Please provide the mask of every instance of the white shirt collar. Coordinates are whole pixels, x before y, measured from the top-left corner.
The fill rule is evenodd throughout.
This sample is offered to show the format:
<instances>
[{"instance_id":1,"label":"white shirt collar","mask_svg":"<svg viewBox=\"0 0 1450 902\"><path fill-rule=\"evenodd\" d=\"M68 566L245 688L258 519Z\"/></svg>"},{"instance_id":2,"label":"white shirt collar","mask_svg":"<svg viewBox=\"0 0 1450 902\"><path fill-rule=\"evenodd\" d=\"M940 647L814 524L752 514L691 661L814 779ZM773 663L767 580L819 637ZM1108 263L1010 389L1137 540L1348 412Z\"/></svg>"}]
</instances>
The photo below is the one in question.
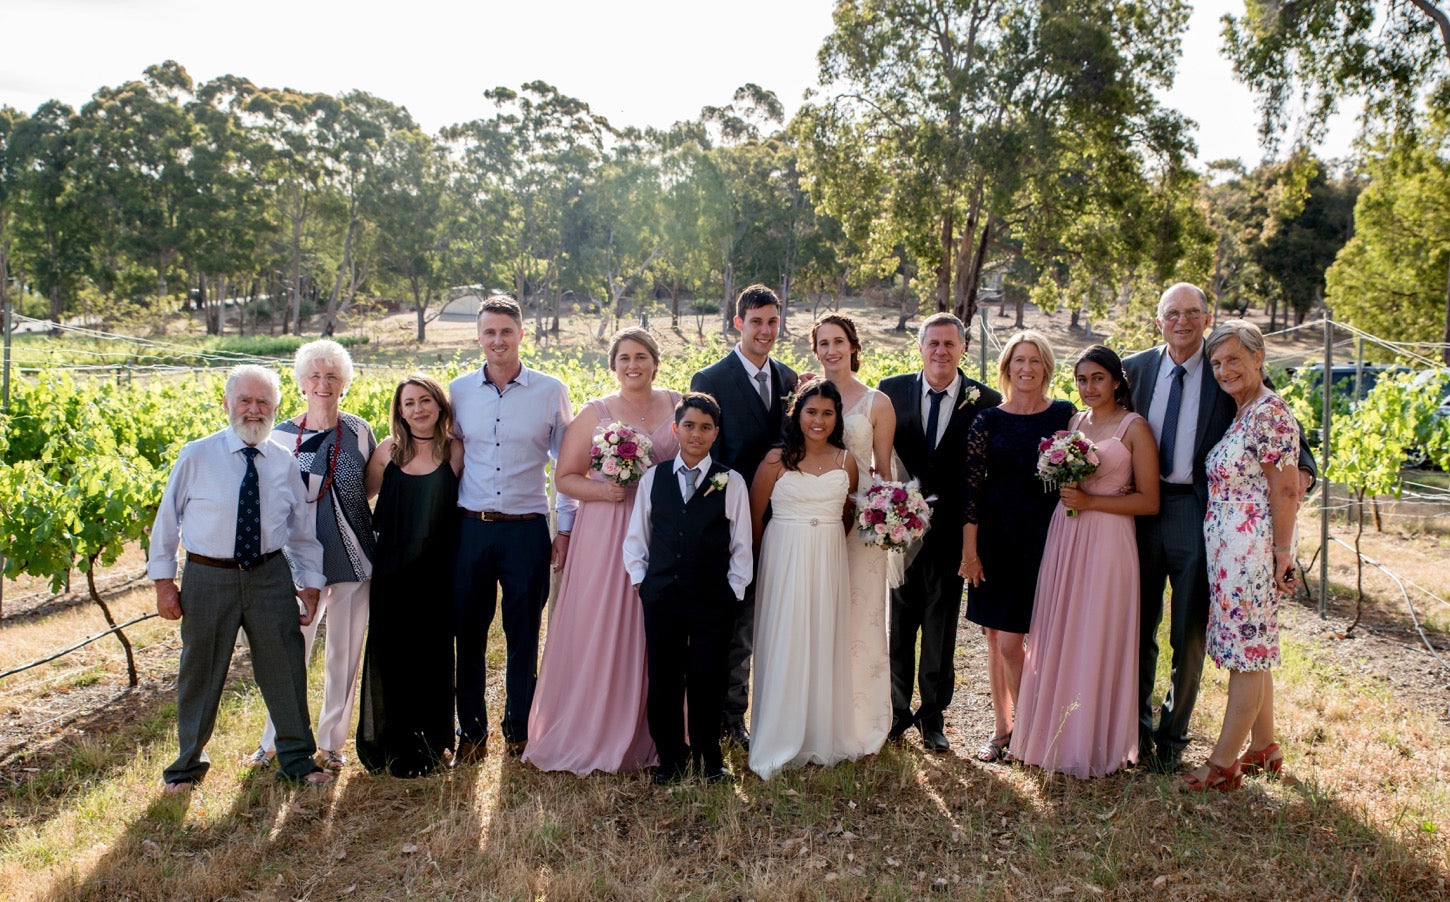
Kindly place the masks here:
<instances>
[{"instance_id":1,"label":"white shirt collar","mask_svg":"<svg viewBox=\"0 0 1450 902\"><path fill-rule=\"evenodd\" d=\"M707 453L696 466L701 474L708 473L712 465L712 457ZM677 474L684 468L691 466L684 462L682 456L677 453L670 472Z\"/></svg>"},{"instance_id":2,"label":"white shirt collar","mask_svg":"<svg viewBox=\"0 0 1450 902\"><path fill-rule=\"evenodd\" d=\"M762 367L758 367L746 356L738 343L734 348L734 352L745 367L748 376L753 380L758 373L763 371L770 375L771 371L769 367L769 358L767 358L766 366Z\"/></svg>"},{"instance_id":3,"label":"white shirt collar","mask_svg":"<svg viewBox=\"0 0 1450 902\"><path fill-rule=\"evenodd\" d=\"M1204 360L1204 347L1201 343L1199 348L1188 358L1182 364L1185 370L1185 380L1197 375ZM1167 346L1165 345L1161 357L1159 375L1161 376L1165 373L1171 372L1175 364Z\"/></svg>"},{"instance_id":4,"label":"white shirt collar","mask_svg":"<svg viewBox=\"0 0 1450 902\"><path fill-rule=\"evenodd\" d=\"M962 378L960 371L954 375L952 380L946 388L946 394L943 399L950 402L955 402L961 384ZM933 390L923 371L921 378L921 399L924 403L929 402L930 394Z\"/></svg>"}]
</instances>

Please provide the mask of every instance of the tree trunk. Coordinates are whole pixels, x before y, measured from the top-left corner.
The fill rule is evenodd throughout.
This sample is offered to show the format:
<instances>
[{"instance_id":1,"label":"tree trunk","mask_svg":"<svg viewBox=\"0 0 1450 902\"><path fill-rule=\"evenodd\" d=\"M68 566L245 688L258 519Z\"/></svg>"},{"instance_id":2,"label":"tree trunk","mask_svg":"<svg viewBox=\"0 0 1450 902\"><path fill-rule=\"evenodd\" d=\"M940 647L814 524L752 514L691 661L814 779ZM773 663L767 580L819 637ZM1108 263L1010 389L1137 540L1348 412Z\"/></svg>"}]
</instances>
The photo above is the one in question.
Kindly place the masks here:
<instances>
[{"instance_id":1,"label":"tree trunk","mask_svg":"<svg viewBox=\"0 0 1450 902\"><path fill-rule=\"evenodd\" d=\"M301 290L301 274L300 270L301 258L301 218L293 217L293 224L291 268L291 293L288 310L284 315L283 334L289 334L289 328L295 328L295 334L301 335L300 312Z\"/></svg>"},{"instance_id":2,"label":"tree trunk","mask_svg":"<svg viewBox=\"0 0 1450 902\"><path fill-rule=\"evenodd\" d=\"M722 304L722 316L723 326L722 331L728 339L729 328L733 320L734 272L732 263L727 261L724 267L724 296Z\"/></svg>"},{"instance_id":3,"label":"tree trunk","mask_svg":"<svg viewBox=\"0 0 1450 902\"><path fill-rule=\"evenodd\" d=\"M969 328L975 317L978 307L978 298L981 272L983 268L993 226L993 218L989 213L983 226L969 270L963 292L964 306L957 316ZM968 331L968 346L970 343L970 331Z\"/></svg>"},{"instance_id":4,"label":"tree trunk","mask_svg":"<svg viewBox=\"0 0 1450 902\"><path fill-rule=\"evenodd\" d=\"M936 312L943 312L949 309L954 248L954 226L952 212L949 208L942 215L940 238L941 260L937 269L936 304Z\"/></svg>"},{"instance_id":5,"label":"tree trunk","mask_svg":"<svg viewBox=\"0 0 1450 902\"><path fill-rule=\"evenodd\" d=\"M117 624L108 607L98 592L95 581L95 567L99 552L89 558L89 565L86 573L89 593L94 603L100 608L109 627L114 630L117 638L123 647L127 664L129 686L133 688L138 686L139 680L132 647L123 630L116 629Z\"/></svg>"},{"instance_id":6,"label":"tree trunk","mask_svg":"<svg viewBox=\"0 0 1450 902\"><path fill-rule=\"evenodd\" d=\"M355 226L354 212L357 202L353 201L345 237L343 257L336 274L334 287L324 312L321 334L332 335L335 330L340 307L341 292L344 276L351 268L351 248Z\"/></svg>"},{"instance_id":7,"label":"tree trunk","mask_svg":"<svg viewBox=\"0 0 1450 902\"><path fill-rule=\"evenodd\" d=\"M1442 339L1442 360L1448 365L1450 365L1450 274L1447 274L1445 327Z\"/></svg>"}]
</instances>

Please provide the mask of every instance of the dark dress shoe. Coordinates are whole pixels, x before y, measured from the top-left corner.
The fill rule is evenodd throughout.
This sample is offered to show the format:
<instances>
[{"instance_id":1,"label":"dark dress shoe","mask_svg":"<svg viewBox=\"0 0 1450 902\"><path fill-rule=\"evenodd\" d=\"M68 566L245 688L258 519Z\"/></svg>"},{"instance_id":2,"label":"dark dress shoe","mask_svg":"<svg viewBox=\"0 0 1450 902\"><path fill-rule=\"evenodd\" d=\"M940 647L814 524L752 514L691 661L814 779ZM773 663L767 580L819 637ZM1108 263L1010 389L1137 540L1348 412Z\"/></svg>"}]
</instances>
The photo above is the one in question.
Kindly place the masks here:
<instances>
[{"instance_id":1,"label":"dark dress shoe","mask_svg":"<svg viewBox=\"0 0 1450 902\"><path fill-rule=\"evenodd\" d=\"M893 744L900 745L904 745L906 742L905 734L911 728L917 724L912 720L894 719L891 727L887 735L886 741Z\"/></svg>"},{"instance_id":2,"label":"dark dress shoe","mask_svg":"<svg viewBox=\"0 0 1450 902\"><path fill-rule=\"evenodd\" d=\"M662 764L656 768L651 781L658 786L666 786L673 785L681 781L687 775L687 768L681 765L668 765Z\"/></svg>"},{"instance_id":3,"label":"dark dress shoe","mask_svg":"<svg viewBox=\"0 0 1450 902\"><path fill-rule=\"evenodd\" d=\"M476 743L464 740L460 740L456 749L453 754L452 765L454 767L482 762L486 756L486 740Z\"/></svg>"},{"instance_id":4,"label":"dark dress shoe","mask_svg":"<svg viewBox=\"0 0 1450 902\"><path fill-rule=\"evenodd\" d=\"M743 724L727 725L722 731L722 741L737 744L743 751L748 751L750 739L748 731Z\"/></svg>"},{"instance_id":5,"label":"dark dress shoe","mask_svg":"<svg viewBox=\"0 0 1450 902\"><path fill-rule=\"evenodd\" d=\"M939 753L948 753L951 749L951 745L943 731L934 729L923 730L923 747L928 751Z\"/></svg>"},{"instance_id":6,"label":"dark dress shoe","mask_svg":"<svg viewBox=\"0 0 1450 902\"><path fill-rule=\"evenodd\" d=\"M1160 749L1149 761L1147 766L1153 773L1162 774L1177 774L1182 768L1182 750L1176 750Z\"/></svg>"},{"instance_id":7,"label":"dark dress shoe","mask_svg":"<svg viewBox=\"0 0 1450 902\"><path fill-rule=\"evenodd\" d=\"M710 784L730 784L734 782L734 776L732 772L723 766L710 769L703 771L703 777L706 782Z\"/></svg>"}]
</instances>

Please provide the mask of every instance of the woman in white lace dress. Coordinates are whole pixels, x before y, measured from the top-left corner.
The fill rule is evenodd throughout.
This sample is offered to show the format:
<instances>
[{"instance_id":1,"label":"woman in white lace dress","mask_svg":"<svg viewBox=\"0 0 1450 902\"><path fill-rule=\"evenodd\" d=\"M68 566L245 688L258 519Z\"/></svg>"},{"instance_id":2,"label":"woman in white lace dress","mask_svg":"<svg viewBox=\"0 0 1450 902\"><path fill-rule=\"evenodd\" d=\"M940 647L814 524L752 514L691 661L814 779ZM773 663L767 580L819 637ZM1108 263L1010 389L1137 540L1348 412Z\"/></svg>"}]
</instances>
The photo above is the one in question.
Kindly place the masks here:
<instances>
[{"instance_id":1,"label":"woman in white lace dress","mask_svg":"<svg viewBox=\"0 0 1450 902\"><path fill-rule=\"evenodd\" d=\"M868 544L853 530L846 543L851 597L849 607L837 625L834 668L838 690L853 698L854 718L837 725L839 747L852 750L852 758L880 750L891 724L890 678L886 623L889 552ZM872 474L885 482L895 478L892 444L895 426L895 411L886 395L868 387L856 377L861 346L854 322L847 316L831 313L818 318L812 329L812 347L825 376L839 391L843 400L845 445L856 461L862 490L869 487Z\"/></svg>"}]
</instances>

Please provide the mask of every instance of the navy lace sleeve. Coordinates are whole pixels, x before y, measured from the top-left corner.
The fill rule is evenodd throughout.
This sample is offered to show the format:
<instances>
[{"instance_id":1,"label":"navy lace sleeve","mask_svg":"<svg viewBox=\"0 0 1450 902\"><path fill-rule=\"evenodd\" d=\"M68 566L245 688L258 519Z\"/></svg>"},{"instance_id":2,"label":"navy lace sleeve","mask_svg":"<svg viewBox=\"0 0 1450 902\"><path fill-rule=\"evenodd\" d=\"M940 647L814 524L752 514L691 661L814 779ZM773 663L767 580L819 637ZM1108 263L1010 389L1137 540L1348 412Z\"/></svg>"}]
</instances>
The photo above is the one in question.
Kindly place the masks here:
<instances>
[{"instance_id":1,"label":"navy lace sleeve","mask_svg":"<svg viewBox=\"0 0 1450 902\"><path fill-rule=\"evenodd\" d=\"M993 409L988 409L978 413L968 430L966 449L963 462L966 488L963 509L963 524L976 524L980 522L979 509L981 490L984 483L988 464L988 449L990 438L990 422L993 418Z\"/></svg>"}]
</instances>

